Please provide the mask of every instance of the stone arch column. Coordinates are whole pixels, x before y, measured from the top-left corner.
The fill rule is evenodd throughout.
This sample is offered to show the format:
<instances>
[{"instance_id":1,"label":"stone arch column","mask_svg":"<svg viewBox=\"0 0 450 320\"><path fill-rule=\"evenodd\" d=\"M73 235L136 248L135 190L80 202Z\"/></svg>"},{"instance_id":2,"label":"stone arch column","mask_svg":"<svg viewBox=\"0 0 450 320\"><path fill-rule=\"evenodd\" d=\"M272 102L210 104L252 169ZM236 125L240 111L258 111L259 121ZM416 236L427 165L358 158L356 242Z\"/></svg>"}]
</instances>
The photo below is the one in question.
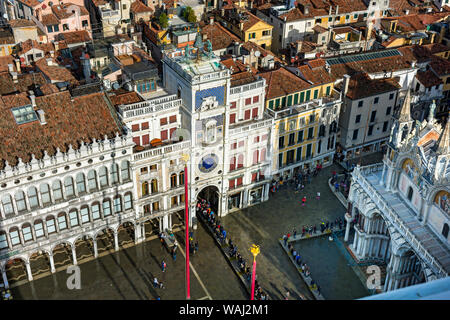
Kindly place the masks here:
<instances>
[{"instance_id":1,"label":"stone arch column","mask_svg":"<svg viewBox=\"0 0 450 320\"><path fill-rule=\"evenodd\" d=\"M0 270L2 275L3 282L6 290L7 289L9 288L9 284L6 273L5 264L1 264L0 266Z\"/></svg>"}]
</instances>

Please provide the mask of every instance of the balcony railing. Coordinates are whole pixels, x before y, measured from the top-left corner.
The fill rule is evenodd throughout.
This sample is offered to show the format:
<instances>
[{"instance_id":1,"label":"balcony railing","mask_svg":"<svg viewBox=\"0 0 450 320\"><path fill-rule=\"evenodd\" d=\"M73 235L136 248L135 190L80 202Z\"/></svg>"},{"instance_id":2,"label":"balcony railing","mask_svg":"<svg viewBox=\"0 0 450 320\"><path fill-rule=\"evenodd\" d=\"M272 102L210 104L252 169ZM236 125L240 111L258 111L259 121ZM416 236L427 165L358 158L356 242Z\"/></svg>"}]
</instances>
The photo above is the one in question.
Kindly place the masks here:
<instances>
[{"instance_id":1,"label":"balcony railing","mask_svg":"<svg viewBox=\"0 0 450 320\"><path fill-rule=\"evenodd\" d=\"M137 153L133 154L133 161L137 161L157 156L162 155L164 155L173 152L184 150L190 150L191 142L189 141L182 141L184 142L180 142L165 146L154 148Z\"/></svg>"}]
</instances>

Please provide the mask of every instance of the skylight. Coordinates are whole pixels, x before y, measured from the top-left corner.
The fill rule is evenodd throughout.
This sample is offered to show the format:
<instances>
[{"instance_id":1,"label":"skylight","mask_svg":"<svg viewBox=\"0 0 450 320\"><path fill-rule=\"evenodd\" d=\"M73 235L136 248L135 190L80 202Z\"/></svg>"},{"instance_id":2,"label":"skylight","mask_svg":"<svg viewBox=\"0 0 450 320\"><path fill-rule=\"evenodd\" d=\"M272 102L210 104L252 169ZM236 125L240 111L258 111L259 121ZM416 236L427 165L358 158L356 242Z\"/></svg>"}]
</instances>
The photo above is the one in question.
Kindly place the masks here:
<instances>
[{"instance_id":1,"label":"skylight","mask_svg":"<svg viewBox=\"0 0 450 320\"><path fill-rule=\"evenodd\" d=\"M375 52L364 53L348 56L326 59L326 60L329 65L340 64L355 62L361 61L365 61L379 58L383 58L402 55L401 54L398 50L394 49L392 50L387 50Z\"/></svg>"},{"instance_id":2,"label":"skylight","mask_svg":"<svg viewBox=\"0 0 450 320\"><path fill-rule=\"evenodd\" d=\"M22 124L37 120L38 120L36 113L33 109L32 105L24 105L26 106L15 107L11 109L12 112L17 123L18 124Z\"/></svg>"}]
</instances>

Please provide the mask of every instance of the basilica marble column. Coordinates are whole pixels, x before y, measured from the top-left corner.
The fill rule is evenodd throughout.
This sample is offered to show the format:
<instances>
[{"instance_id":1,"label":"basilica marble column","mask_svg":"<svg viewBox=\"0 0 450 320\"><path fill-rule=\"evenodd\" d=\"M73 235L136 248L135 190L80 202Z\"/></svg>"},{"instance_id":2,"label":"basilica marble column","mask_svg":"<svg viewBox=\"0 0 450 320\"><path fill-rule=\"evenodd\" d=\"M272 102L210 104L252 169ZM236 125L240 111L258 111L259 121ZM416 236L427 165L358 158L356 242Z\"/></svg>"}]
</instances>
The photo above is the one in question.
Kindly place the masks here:
<instances>
[{"instance_id":1,"label":"basilica marble column","mask_svg":"<svg viewBox=\"0 0 450 320\"><path fill-rule=\"evenodd\" d=\"M347 242L348 242L349 234L351 226L352 217L350 216L348 212L345 215L345 220L347 221L346 226L344 241Z\"/></svg>"},{"instance_id":2,"label":"basilica marble column","mask_svg":"<svg viewBox=\"0 0 450 320\"><path fill-rule=\"evenodd\" d=\"M27 261L25 263L27 275L29 281L33 281L32 271L31 270L30 263L31 262Z\"/></svg>"}]
</instances>

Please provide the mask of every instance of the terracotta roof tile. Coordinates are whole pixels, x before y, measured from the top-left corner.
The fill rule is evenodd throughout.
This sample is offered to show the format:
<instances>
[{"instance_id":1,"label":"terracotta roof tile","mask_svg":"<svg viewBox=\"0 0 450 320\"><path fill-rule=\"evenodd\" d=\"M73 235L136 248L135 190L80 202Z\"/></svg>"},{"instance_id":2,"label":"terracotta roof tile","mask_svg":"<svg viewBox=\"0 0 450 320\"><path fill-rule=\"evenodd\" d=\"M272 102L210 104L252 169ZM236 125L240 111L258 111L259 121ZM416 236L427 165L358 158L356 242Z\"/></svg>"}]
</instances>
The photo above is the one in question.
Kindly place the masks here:
<instances>
[{"instance_id":1,"label":"terracotta roof tile","mask_svg":"<svg viewBox=\"0 0 450 320\"><path fill-rule=\"evenodd\" d=\"M9 72L9 69L8 64L13 64L14 70L15 71L17 71L14 59L14 57L10 55L6 56L1 56L0 59L0 73L7 72ZM1 75L0 77L1 79Z\"/></svg>"},{"instance_id":2,"label":"terracotta roof tile","mask_svg":"<svg viewBox=\"0 0 450 320\"><path fill-rule=\"evenodd\" d=\"M305 65L298 67L299 70L302 78L309 81L313 84L316 85L334 82L334 78L327 72L324 65L320 67L311 68L309 65Z\"/></svg>"},{"instance_id":3,"label":"terracotta roof tile","mask_svg":"<svg viewBox=\"0 0 450 320\"><path fill-rule=\"evenodd\" d=\"M42 159L44 149L50 155L54 155L58 147L62 152L66 152L70 143L75 150L80 146L81 141L90 142L93 138L102 140L106 134L110 138L114 137L116 132L122 132L115 121L108 106L104 93L95 93L71 99L69 91L65 91L35 98L37 107L44 111L47 124L41 125L39 121L35 121L21 125L17 124L10 110L13 107L30 104L30 101L26 93L10 96L4 96L0 98L0 159L8 161L10 165L16 165L18 156L25 163L29 162L33 153L37 159Z\"/></svg>"},{"instance_id":4,"label":"terracotta roof tile","mask_svg":"<svg viewBox=\"0 0 450 320\"><path fill-rule=\"evenodd\" d=\"M92 41L92 40L89 34L86 30L80 30L78 31L74 31L66 32L58 34L57 39L62 40L64 40L66 44L72 44Z\"/></svg>"},{"instance_id":5,"label":"terracotta roof tile","mask_svg":"<svg viewBox=\"0 0 450 320\"><path fill-rule=\"evenodd\" d=\"M110 95L109 97L114 106L117 106L123 104L125 105L143 101L143 100L137 93L133 91L131 92L123 90L123 92L117 91L114 95Z\"/></svg>"},{"instance_id":6,"label":"terracotta roof tile","mask_svg":"<svg viewBox=\"0 0 450 320\"><path fill-rule=\"evenodd\" d=\"M44 15L42 15L41 20L42 24L46 26L51 25L56 25L60 22L56 15L52 13Z\"/></svg>"},{"instance_id":7,"label":"terracotta roof tile","mask_svg":"<svg viewBox=\"0 0 450 320\"><path fill-rule=\"evenodd\" d=\"M282 67L278 68L280 69L272 70L267 72L259 73L260 76L266 79L266 99L271 99L288 95L312 87L312 85Z\"/></svg>"},{"instance_id":8,"label":"terracotta roof tile","mask_svg":"<svg viewBox=\"0 0 450 320\"><path fill-rule=\"evenodd\" d=\"M133 2L131 6L130 11L134 13L155 12L154 11L154 9L148 6L147 6L139 0L137 0Z\"/></svg>"},{"instance_id":9,"label":"terracotta roof tile","mask_svg":"<svg viewBox=\"0 0 450 320\"><path fill-rule=\"evenodd\" d=\"M443 76L450 75L450 61L434 55L431 58L430 66L437 75L441 77Z\"/></svg>"},{"instance_id":10,"label":"terracotta roof tile","mask_svg":"<svg viewBox=\"0 0 450 320\"><path fill-rule=\"evenodd\" d=\"M393 91L401 88L397 81L391 78L387 79L372 79L365 73L358 73L353 75L350 79L346 96L353 100L355 100L379 94Z\"/></svg>"},{"instance_id":11,"label":"terracotta roof tile","mask_svg":"<svg viewBox=\"0 0 450 320\"><path fill-rule=\"evenodd\" d=\"M73 85L79 84L78 82L72 74L67 68L59 66L56 63L52 58L43 58L37 61L36 60L36 65L39 69L46 77L52 81L59 82L68 82ZM53 65L48 65L47 59L51 59L53 61Z\"/></svg>"},{"instance_id":12,"label":"terracotta roof tile","mask_svg":"<svg viewBox=\"0 0 450 320\"><path fill-rule=\"evenodd\" d=\"M9 23L12 28L18 28L25 27L36 26L36 25L33 21L25 19L12 19L14 20L9 20Z\"/></svg>"},{"instance_id":13,"label":"terracotta roof tile","mask_svg":"<svg viewBox=\"0 0 450 320\"><path fill-rule=\"evenodd\" d=\"M441 79L431 70L426 70L428 71L418 71L416 75L417 80L426 88L429 88L443 83Z\"/></svg>"},{"instance_id":14,"label":"terracotta roof tile","mask_svg":"<svg viewBox=\"0 0 450 320\"><path fill-rule=\"evenodd\" d=\"M4 73L0 75L0 95L5 95L12 94L18 92L26 92L33 89L33 87L37 86L41 86L47 83L45 78L42 73L38 72L32 73L26 73L18 75L17 83L14 83L13 79L9 73Z\"/></svg>"},{"instance_id":15,"label":"terracotta roof tile","mask_svg":"<svg viewBox=\"0 0 450 320\"><path fill-rule=\"evenodd\" d=\"M241 42L241 40L222 26L217 22L214 22L213 24L200 23L201 31L201 35L206 35L211 42L212 47L214 51L227 48L235 43L233 42Z\"/></svg>"}]
</instances>

